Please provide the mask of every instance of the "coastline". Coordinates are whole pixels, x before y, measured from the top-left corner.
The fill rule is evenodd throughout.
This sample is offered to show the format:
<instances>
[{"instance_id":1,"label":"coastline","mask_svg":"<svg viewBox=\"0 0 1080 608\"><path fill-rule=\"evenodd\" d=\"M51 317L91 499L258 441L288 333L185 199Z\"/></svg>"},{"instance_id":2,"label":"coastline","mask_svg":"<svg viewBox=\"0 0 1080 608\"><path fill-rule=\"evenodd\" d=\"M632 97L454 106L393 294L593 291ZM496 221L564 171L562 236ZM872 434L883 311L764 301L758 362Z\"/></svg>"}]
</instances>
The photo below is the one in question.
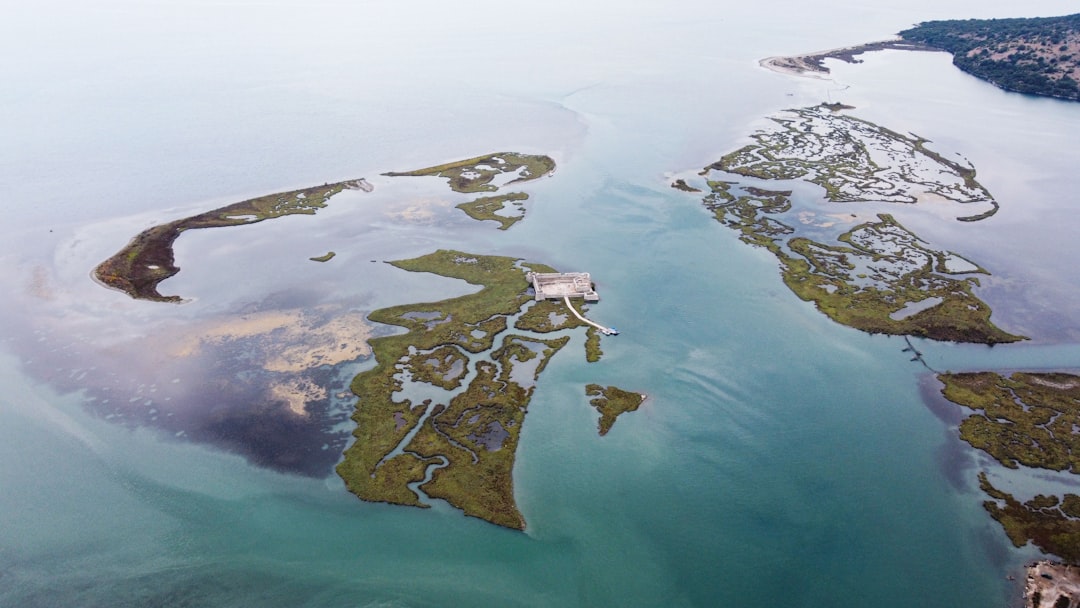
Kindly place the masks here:
<instances>
[{"instance_id":1,"label":"coastline","mask_svg":"<svg viewBox=\"0 0 1080 608\"><path fill-rule=\"evenodd\" d=\"M1040 560L1027 565L1024 595L1024 608L1052 608L1060 605L1073 606L1080 597L1080 567L1060 563L1048 560ZM1066 598L1066 602L1061 602L1062 598Z\"/></svg>"},{"instance_id":2,"label":"coastline","mask_svg":"<svg viewBox=\"0 0 1080 608\"><path fill-rule=\"evenodd\" d=\"M850 63L861 63L856 57L864 53L883 50L930 51L945 51L924 44L907 41L900 38L871 42L859 45L831 49L790 56L772 56L759 60L759 66L781 74L822 79L824 74L829 74L830 70L822 64L825 59L837 59Z\"/></svg>"}]
</instances>

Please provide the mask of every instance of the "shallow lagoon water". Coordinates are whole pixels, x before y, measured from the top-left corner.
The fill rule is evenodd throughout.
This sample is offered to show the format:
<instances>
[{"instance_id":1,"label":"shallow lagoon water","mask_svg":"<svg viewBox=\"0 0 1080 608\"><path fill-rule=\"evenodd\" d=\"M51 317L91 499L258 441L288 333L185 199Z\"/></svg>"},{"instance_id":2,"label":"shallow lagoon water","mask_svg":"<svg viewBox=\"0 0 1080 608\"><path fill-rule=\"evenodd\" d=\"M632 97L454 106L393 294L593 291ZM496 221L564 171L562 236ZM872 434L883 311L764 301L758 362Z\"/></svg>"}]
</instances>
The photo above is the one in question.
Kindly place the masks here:
<instances>
[{"instance_id":1,"label":"shallow lagoon water","mask_svg":"<svg viewBox=\"0 0 1080 608\"><path fill-rule=\"evenodd\" d=\"M3 230L3 393L0 397L0 605L560 606L1002 605L1017 595L1009 580L1035 552L1014 549L982 509L973 466L951 427L922 403L926 369L909 362L901 340L863 334L830 321L784 288L773 256L743 245L690 195L670 189L668 175L699 169L742 144L774 111L832 100L855 104L857 116L932 139L936 150L969 158L1003 210L973 227L909 212L902 221L931 243L967 256L994 273L983 291L1002 327L1034 337L1027 345L989 348L918 342L935 369L1080 367L1070 261L1076 257L1072 143L1080 133L1080 106L1007 94L955 71L944 54L880 53L834 69L833 80L795 79L759 69L757 58L877 40L924 18L1013 16L1014 3L919 3L866 9L826 2L795 9L690 3L656 8L555 3L524 21L484 2L415 8L331 2L308 6L280 0L257 5L117 2L20 9L3 44L24 61L6 66L0 186L13 204ZM103 370L127 369L132 384L154 374L130 354L171 330L244 310L332 303L360 310L468 293L462 282L400 271L380 261L419 255L441 247L516 256L593 274L603 299L592 315L624 332L603 342L604 360L585 365L580 335L555 357L537 386L519 446L515 493L530 528L523 534L499 529L437 502L431 511L360 503L332 476L299 477L256 466L212 441L194 443L151 424L119 424L89 402ZM191 299L179 307L134 301L90 282L89 270L143 227L258 195L363 175L376 191L344 193L318 214L185 234L176 244L181 273L161 286ZM452 208L463 199L438 180L377 175L502 150L551 154L560 165L554 177L528 184L527 218L505 233ZM650 398L601 439L583 386L592 382L646 392ZM1068 13L1066 2L1027 4L1032 15ZM191 416L208 415L215 404L193 399ZM307 260L330 249L338 256L323 265Z\"/></svg>"}]
</instances>

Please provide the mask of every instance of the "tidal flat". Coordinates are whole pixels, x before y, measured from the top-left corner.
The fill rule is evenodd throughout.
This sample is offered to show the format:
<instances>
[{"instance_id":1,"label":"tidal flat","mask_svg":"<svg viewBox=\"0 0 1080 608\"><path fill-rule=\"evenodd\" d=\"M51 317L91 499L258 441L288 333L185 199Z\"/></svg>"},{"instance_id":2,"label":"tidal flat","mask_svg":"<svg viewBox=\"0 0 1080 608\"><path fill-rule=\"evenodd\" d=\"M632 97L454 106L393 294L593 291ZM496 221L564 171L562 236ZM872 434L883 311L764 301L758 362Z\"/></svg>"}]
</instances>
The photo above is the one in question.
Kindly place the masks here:
<instances>
[{"instance_id":1,"label":"tidal flat","mask_svg":"<svg viewBox=\"0 0 1080 608\"><path fill-rule=\"evenodd\" d=\"M507 193L507 194L490 197L482 197L466 203L458 204L457 208L462 210L471 218L478 221L491 220L498 222L500 230L506 230L525 217L522 202L529 198L528 194L517 192ZM511 203L522 213L514 216L505 216L498 213L504 209L507 203Z\"/></svg>"},{"instance_id":2,"label":"tidal flat","mask_svg":"<svg viewBox=\"0 0 1080 608\"><path fill-rule=\"evenodd\" d=\"M778 128L759 131L750 136L756 142L728 154L707 168L767 180L801 179L822 187L829 201L845 203L875 201L913 204L931 196L961 204L988 204L990 209L960 219L971 221L988 217L997 211L998 204L984 186L977 181L974 167L954 161L926 147L930 140L917 136L906 136L890 129L844 113L854 107L841 104L823 104L814 107L794 109L771 119Z\"/></svg>"},{"instance_id":3,"label":"tidal flat","mask_svg":"<svg viewBox=\"0 0 1080 608\"><path fill-rule=\"evenodd\" d=\"M989 454L1006 467L1015 469L1021 466L1080 474L1080 437L1074 432L1080 425L1080 376L1069 374L1016 372L1007 377L993 372L939 374L938 379L945 384L941 392L948 400L974 411L960 423L960 437L972 446Z\"/></svg>"},{"instance_id":4,"label":"tidal flat","mask_svg":"<svg viewBox=\"0 0 1080 608\"><path fill-rule=\"evenodd\" d=\"M1021 467L1080 473L1080 442L1074 431L1080 423L1080 377L1072 374L1016 372L1008 376L992 372L939 374L938 379L944 384L940 392L947 400L974 411L959 424L960 438L991 456L1007 468L1016 469ZM1001 524L1013 545L1020 548L1030 541L1045 552L1054 554L1072 563L1080 561L1080 496L1068 493L1061 497L1039 494L1024 502L992 485L983 471L979 476L979 486L992 500L984 502L984 509Z\"/></svg>"},{"instance_id":5,"label":"tidal flat","mask_svg":"<svg viewBox=\"0 0 1080 608\"><path fill-rule=\"evenodd\" d=\"M760 60L759 65L780 73L800 75L816 75L829 74L830 70L824 64L825 59L835 59L850 63L862 63L857 57L865 53L884 50L935 51L939 49L917 42L901 40L884 40L864 44L784 57L770 57Z\"/></svg>"},{"instance_id":6,"label":"tidal flat","mask_svg":"<svg viewBox=\"0 0 1080 608\"><path fill-rule=\"evenodd\" d=\"M569 311L563 302L555 300L544 300L537 302L522 314L515 323L515 328L532 331L538 333L548 333L565 329L586 327L585 353L587 362L593 363L599 361L603 354L601 347L601 334L596 328L580 320Z\"/></svg>"},{"instance_id":7,"label":"tidal flat","mask_svg":"<svg viewBox=\"0 0 1080 608\"><path fill-rule=\"evenodd\" d=\"M371 341L376 368L353 379L351 391L361 398L352 418L359 424L353 435L358 438L337 468L349 489L363 499L424 507L420 494L445 500L470 515L507 527L524 529L525 523L514 502L512 472L518 437L534 384L552 356L570 340L566 334L551 338L506 333L510 316L517 316L517 329L541 334L584 327L561 302L533 302L524 271L553 272L548 266L522 263L515 259L442 250L428 256L391 263L404 270L433 273L485 286L479 293L436 303L376 310L370 320L413 329L409 334L379 337ZM157 290L158 283L179 271L173 260L172 244L182 232L192 229L243 225L292 214L312 214L343 189L371 190L361 179L264 196L154 227L136 236L126 248L98 266L95 273L104 284L120 288L136 299L180 302L180 296L162 296ZM537 179L555 170L550 157L501 153L408 173L448 176L452 189L465 192L494 191L507 183ZM305 418L309 404L328 400L327 389L299 376L279 379L267 385L267 398L282 405L293 417ZM520 207L528 194L515 192L482 198L458 206L475 219L494 219L506 229L522 218L498 215L507 202ZM443 400L398 398L421 384L442 391ZM598 339L590 332L585 340L587 359L593 361L600 357ZM337 255L332 251L308 259L325 263Z\"/></svg>"},{"instance_id":8,"label":"tidal flat","mask_svg":"<svg viewBox=\"0 0 1080 608\"><path fill-rule=\"evenodd\" d=\"M176 295L166 296L159 293L156 287L163 281L177 274L181 270L175 263L173 244L182 233L188 230L247 225L288 215L301 214L311 215L325 206L331 197L346 189L367 190L363 178L297 190L272 194L243 201L196 215L152 227L138 234L121 250L94 268L93 275L102 284L124 292L136 299L166 302L181 302L182 298ZM333 252L319 258L313 261L326 261L333 257Z\"/></svg>"},{"instance_id":9,"label":"tidal flat","mask_svg":"<svg viewBox=\"0 0 1080 608\"><path fill-rule=\"evenodd\" d=\"M1076 367L1077 285L1069 280L1078 218L1066 208L1079 178L1069 154L1080 133L1078 106L1002 92L953 68L944 53L879 52L857 66L826 60L835 80L788 79L756 66L757 57L870 41L946 10L960 17L1009 17L1019 8L1002 4L802 5L552 5L523 20L478 6L272 2L259 6L181 1L164 4L84 3L59 12L39 3L12 12L6 129L9 218L5 223L4 406L2 605L171 605L650 606L832 606L838 601L892 607L1009 605L1033 547L1016 550L983 508L973 472L956 486L943 477L937 455L943 443L968 448L921 406L902 339L872 336L834 322L781 284L776 257L715 222L700 199L666 187L671 169L703 191L693 172L752 141L745 137L781 109L841 98L863 119L935 140L928 149L966 154L1002 208L992 219L969 224L951 220L982 207L856 203L821 206L815 222L837 221L835 233L799 222L814 184L715 176L792 195L791 225L806 239L833 245L838 235L887 212L934 248L958 252L989 271L974 292L992 307L995 324L1032 342L991 348L911 340L937 369ZM221 394L264 368L249 356L278 333L206 346L199 356L162 365L163 328L180 337L206 319L330 304L362 323L373 309L460 296L480 286L383 264L442 249L531 259L600 277L603 301L589 316L624 329L621 338L604 338L604 361L584 366L578 328L541 336L571 338L540 376L518 445L512 481L527 535L470 517L439 499L427 511L360 501L332 469L350 443L356 400L347 385L375 360L341 364L326 387L334 407L307 402L303 418L284 405L256 410L260 394ZM183 307L141 301L87 281L89 271L146 228L252 197L365 175L375 192L342 192L317 214L184 234L174 244L178 274L158 285L161 294L183 296ZM378 176L498 150L546 153L559 162L555 176L485 193L454 193L442 178ZM649 392L650 399L602 439L583 387L590 382ZM454 205L507 192L528 192L527 217L503 233L495 221L473 221ZM1019 498L1080 490L1039 485L1044 472L1004 472L989 481ZM447 404L439 388L419 381L395 396ZM159 428L133 419L154 409L194 417ZM109 403L84 405L94 385L112 385ZM1020 12L1049 15L1055 7L1040 1ZM324 265L307 260L331 249L339 255ZM527 379L540 356L514 367ZM40 297L24 290L36 268ZM408 330L375 323L374 336ZM968 449L968 463L990 457Z\"/></svg>"},{"instance_id":10,"label":"tidal flat","mask_svg":"<svg viewBox=\"0 0 1080 608\"><path fill-rule=\"evenodd\" d=\"M556 167L555 161L547 155L534 155L511 152L500 152L410 171L384 173L383 175L393 177L438 177L447 179L450 189L459 193L497 192L504 186L532 181L552 174ZM492 196L478 198L455 206L473 219L479 221L491 220L498 222L500 230L506 230L525 217L524 201L529 200L529 194L522 192L511 192ZM500 214L508 203L514 206L519 214L510 216Z\"/></svg>"},{"instance_id":11,"label":"tidal flat","mask_svg":"<svg viewBox=\"0 0 1080 608\"><path fill-rule=\"evenodd\" d=\"M935 340L991 344L1014 342L1025 338L1003 331L990 321L991 308L973 293L986 269L956 253L934 249L890 215L882 213L835 236L835 243L808 238L799 227L813 221L814 212L794 208L791 190L769 190L737 178L748 178L759 182L801 180L822 188L826 204L888 203L914 206L928 201L981 206L981 211L956 218L969 223L991 217L1000 206L976 178L975 168L949 159L926 147L928 139L903 135L870 122L841 114L852 107L837 103L793 110L770 119L776 126L750 135L754 143L729 153L697 174L705 179L704 203L719 222L739 232L742 242L770 250L779 260L784 283L803 300L814 302L819 310L837 322L868 332L923 337ZM679 179L672 186L690 193L697 188Z\"/></svg>"},{"instance_id":12,"label":"tidal flat","mask_svg":"<svg viewBox=\"0 0 1080 608\"><path fill-rule=\"evenodd\" d=\"M509 528L524 529L526 522L515 504L512 475L518 439L535 385L551 357L568 343L569 335L548 339L507 332L509 317L532 305L515 323L515 328L547 332L576 327L579 323L547 302L534 302L524 272L553 272L552 268L507 257L477 255L442 249L426 256L390 263L405 270L462 279L483 289L474 294L431 303L401 305L372 312L370 320L403 327L409 331L370 340L377 366L353 379L352 390L359 398L353 418L355 440L336 469L350 491L363 500L426 507L418 492L446 501L469 515ZM441 402L426 399L416 404L407 394L418 382L434 385L448 391Z\"/></svg>"},{"instance_id":13,"label":"tidal flat","mask_svg":"<svg viewBox=\"0 0 1080 608\"><path fill-rule=\"evenodd\" d=\"M992 500L985 501L983 505L987 512L1000 523L1013 545L1019 549L1030 542L1046 553L1054 554L1072 564L1080 563L1080 496L1068 493L1061 498L1039 494L1029 500L1022 502L1010 494L992 486L985 473L979 473L979 486Z\"/></svg>"},{"instance_id":14,"label":"tidal flat","mask_svg":"<svg viewBox=\"0 0 1080 608\"><path fill-rule=\"evenodd\" d=\"M407 176L433 176L446 178L451 189L459 193L495 192L500 186L492 183L499 176L508 175L511 179L506 180L505 184L524 182L541 178L554 172L556 166L554 160L544 155L533 155L510 152L501 152L476 157L415 170L399 172L387 172L382 175L394 177Z\"/></svg>"}]
</instances>

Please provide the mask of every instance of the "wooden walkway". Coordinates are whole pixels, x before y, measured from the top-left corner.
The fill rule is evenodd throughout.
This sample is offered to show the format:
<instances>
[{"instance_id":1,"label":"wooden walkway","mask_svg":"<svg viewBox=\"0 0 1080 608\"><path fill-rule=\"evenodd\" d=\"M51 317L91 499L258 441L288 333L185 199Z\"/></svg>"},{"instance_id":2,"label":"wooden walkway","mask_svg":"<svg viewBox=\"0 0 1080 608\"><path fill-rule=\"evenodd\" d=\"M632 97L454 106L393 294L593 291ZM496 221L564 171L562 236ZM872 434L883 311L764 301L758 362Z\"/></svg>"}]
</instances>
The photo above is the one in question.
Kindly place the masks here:
<instances>
[{"instance_id":1,"label":"wooden walkway","mask_svg":"<svg viewBox=\"0 0 1080 608\"><path fill-rule=\"evenodd\" d=\"M586 318L577 311L572 304L569 296L564 296L564 300L567 306L574 316L580 320L596 328L605 335L618 335L619 332L615 329L602 326Z\"/></svg>"}]
</instances>

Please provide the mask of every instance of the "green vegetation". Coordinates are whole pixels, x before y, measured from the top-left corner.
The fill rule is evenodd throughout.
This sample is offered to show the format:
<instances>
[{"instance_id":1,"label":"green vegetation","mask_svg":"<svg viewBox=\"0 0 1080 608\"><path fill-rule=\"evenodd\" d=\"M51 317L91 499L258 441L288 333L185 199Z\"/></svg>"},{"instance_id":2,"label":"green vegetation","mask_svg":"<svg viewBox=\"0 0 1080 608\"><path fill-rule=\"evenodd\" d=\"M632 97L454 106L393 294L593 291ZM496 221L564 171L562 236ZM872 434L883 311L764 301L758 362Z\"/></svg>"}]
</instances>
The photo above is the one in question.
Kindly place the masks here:
<instances>
[{"instance_id":1,"label":"green vegetation","mask_svg":"<svg viewBox=\"0 0 1080 608\"><path fill-rule=\"evenodd\" d=\"M942 394L949 400L976 412L960 423L960 435L963 440L992 456L1009 469L1025 466L1080 474L1080 436L1073 431L1080 425L1080 376L1061 373L1033 373L1017 372L1008 377L989 372L939 374L943 386ZM1000 523L1015 546L1019 548L1031 541L1043 551L1055 554L1072 563L1080 562L1080 496L1067 494L1062 498L1040 495L1022 503L1010 495L993 487L984 472L979 474L980 486L993 500L984 502L984 508Z\"/></svg>"},{"instance_id":2,"label":"green vegetation","mask_svg":"<svg viewBox=\"0 0 1080 608\"><path fill-rule=\"evenodd\" d=\"M676 179L671 185L672 188L686 192L697 193L702 191L697 188L691 186L683 179Z\"/></svg>"},{"instance_id":3,"label":"green vegetation","mask_svg":"<svg viewBox=\"0 0 1080 608\"><path fill-rule=\"evenodd\" d=\"M411 346L420 351L433 350L440 346L455 344L472 353L479 353L492 347L495 335L506 328L506 315L514 313L528 300L524 293L527 286L523 272L515 267L515 259L490 256L473 256L453 251L441 250L427 256L393 263L397 267L416 272L427 272L464 280L484 288L476 294L428 304L398 306L375 311L369 317L372 321L405 327L408 333L380 337L371 341L376 367L357 376L352 383L352 391L361 399L352 417L357 424L354 434L356 441L345 453L345 458L337 469L349 489L362 499L412 505L419 504L418 498L405 484L419 479L416 466L387 469L383 460L418 423L427 408L423 405L413 405L407 398L397 402L394 395L404 390L397 368L398 361L407 355ZM437 318L429 319L414 313L438 313Z\"/></svg>"},{"instance_id":4,"label":"green vegetation","mask_svg":"<svg viewBox=\"0 0 1080 608\"><path fill-rule=\"evenodd\" d=\"M1017 341L1022 338L1004 332L990 322L991 309L971 292L978 279L956 276L987 272L965 260L962 270L950 271L950 262L962 258L951 253L931 249L888 214L879 214L879 221L860 224L837 238L840 244L830 245L793 235L796 231L791 225L773 217L791 211L790 191L774 191L751 187L743 188L736 196L730 182L710 182L714 192L705 199L705 204L722 224L739 231L742 242L767 249L779 258L784 283L801 299L814 302L818 309L837 322L871 333L920 336L938 340L992 344ZM941 301L907 316L902 313L909 307L937 300Z\"/></svg>"},{"instance_id":5,"label":"green vegetation","mask_svg":"<svg viewBox=\"0 0 1080 608\"><path fill-rule=\"evenodd\" d=\"M540 333L548 333L565 329L581 327L592 327L579 320L567 311L563 302L556 300L542 300L536 302L531 306L519 317L514 326L518 329Z\"/></svg>"},{"instance_id":6,"label":"green vegetation","mask_svg":"<svg viewBox=\"0 0 1080 608\"><path fill-rule=\"evenodd\" d=\"M405 358L403 367L411 373L413 381L429 383L447 390L453 390L460 387L462 380L466 374L469 361L468 357L457 346L446 344L427 351L418 352Z\"/></svg>"},{"instance_id":7,"label":"green vegetation","mask_svg":"<svg viewBox=\"0 0 1080 608\"><path fill-rule=\"evenodd\" d=\"M578 321L579 326L587 326L585 348L587 362L597 362L601 359L603 352L600 347L601 339L601 335L598 329L590 324ZM584 316L584 310L578 311ZM570 306L574 306L571 300Z\"/></svg>"},{"instance_id":8,"label":"green vegetation","mask_svg":"<svg viewBox=\"0 0 1080 608\"><path fill-rule=\"evenodd\" d=\"M606 435L613 425L620 414L637 410L645 398L643 394L626 391L613 386L604 387L598 384L587 384L585 391L587 396L592 396L596 397L590 400L590 404L599 411L601 415L598 426L600 436Z\"/></svg>"},{"instance_id":9,"label":"green vegetation","mask_svg":"<svg viewBox=\"0 0 1080 608\"><path fill-rule=\"evenodd\" d=\"M97 266L93 271L94 277L107 286L123 291L135 299L170 302L181 302L180 296L163 296L157 290L158 283L180 272L174 261L173 242L186 230L245 225L292 214L313 214L319 209L325 207L331 197L345 189L359 189L361 180L350 180L341 182L292 191L272 194L236 203L197 215L152 227L137 235L124 248Z\"/></svg>"},{"instance_id":10,"label":"green vegetation","mask_svg":"<svg viewBox=\"0 0 1080 608\"><path fill-rule=\"evenodd\" d=\"M1080 427L1080 376L1058 373L1014 373L1008 378L992 372L944 374L937 376L944 384L942 394L950 401L976 411L960 424L960 437L973 446L984 451L1009 468L1016 468L1020 465L1080 474L1080 436L1073 430Z\"/></svg>"},{"instance_id":11,"label":"green vegetation","mask_svg":"<svg viewBox=\"0 0 1080 608\"><path fill-rule=\"evenodd\" d=\"M932 249L888 214L879 214L877 221L864 222L835 237L835 242L812 239L799 234L799 227L814 223L815 212L793 209L791 190L768 190L713 176L714 171L768 180L801 179L822 186L828 199L835 202L879 201L912 204L927 196L962 204L978 202L991 205L989 211L959 220L972 221L991 216L998 205L975 179L975 170L946 159L925 147L926 139L903 136L863 120L833 114L846 108L841 104L825 104L773 118L779 128L750 136L757 142L727 155L701 172L710 190L702 201L720 223L739 232L742 242L769 250L779 259L784 283L801 299L814 302L817 308L835 321L871 333L920 336L937 340L994 344L1021 340L990 323L991 309L973 294L979 275L990 273L956 253ZM822 228L838 223L830 219Z\"/></svg>"},{"instance_id":12,"label":"green vegetation","mask_svg":"<svg viewBox=\"0 0 1080 608\"><path fill-rule=\"evenodd\" d=\"M517 192L507 193L507 194L490 197L484 197L465 203L460 204L455 207L462 210L471 218L478 221L493 220L500 223L499 230L506 230L525 217L521 202L529 198L528 194ZM507 201L514 201L514 205L523 213L515 216L503 216L496 213L503 210Z\"/></svg>"},{"instance_id":13,"label":"green vegetation","mask_svg":"<svg viewBox=\"0 0 1080 608\"><path fill-rule=\"evenodd\" d=\"M740 240L751 245L764 247L776 254L782 252L776 239L794 233L794 228L769 216L785 213L791 209L790 196L792 191L773 191L750 187L746 188L743 196L736 196L731 190L735 183L710 181L711 194L704 199L706 208L710 210L721 224L740 232Z\"/></svg>"},{"instance_id":14,"label":"green vegetation","mask_svg":"<svg viewBox=\"0 0 1080 608\"><path fill-rule=\"evenodd\" d=\"M595 362L599 361L603 353L600 347L601 334L596 328L578 319L565 309L565 305L562 301L554 300L543 300L537 302L518 318L514 328L542 333L548 333L564 329L586 327L585 357L588 362Z\"/></svg>"},{"instance_id":15,"label":"green vegetation","mask_svg":"<svg viewBox=\"0 0 1080 608\"><path fill-rule=\"evenodd\" d=\"M435 176L448 179L450 189L460 193L496 192L500 187L491 183L497 177L504 174L514 174L518 176L505 183L511 184L533 180L551 174L555 169L555 161L547 156L502 152L406 172L390 172L383 174L389 176ZM499 229L506 230L525 217L523 202L530 197L527 193L514 192L496 196L479 198L456 206L477 221L490 220L499 222ZM505 216L497 214L511 201L520 213L515 216Z\"/></svg>"},{"instance_id":16,"label":"green vegetation","mask_svg":"<svg viewBox=\"0 0 1080 608\"><path fill-rule=\"evenodd\" d=\"M1030 541L1044 552L1055 554L1070 563L1080 563L1080 496L1066 493L1063 499L1053 496L1037 495L1032 499L1022 503L1012 496L992 486L984 473L979 473L980 488L994 500L983 502L984 509L1001 524L1015 547L1022 547Z\"/></svg>"},{"instance_id":17,"label":"green vegetation","mask_svg":"<svg viewBox=\"0 0 1080 608\"><path fill-rule=\"evenodd\" d=\"M831 111L835 113L847 110L855 109L855 106L844 104L840 102L834 102L830 103L822 103L820 106Z\"/></svg>"},{"instance_id":18,"label":"green vegetation","mask_svg":"<svg viewBox=\"0 0 1080 608\"><path fill-rule=\"evenodd\" d=\"M601 349L601 335L598 329L590 325L586 332L586 340L585 344L586 358L587 362L598 362L604 353Z\"/></svg>"},{"instance_id":19,"label":"green vegetation","mask_svg":"<svg viewBox=\"0 0 1080 608\"><path fill-rule=\"evenodd\" d=\"M444 499L467 514L507 527L521 530L526 525L514 502L512 473L518 437L536 380L552 356L569 341L568 335L551 341L511 334L503 336L497 349L495 339L507 329L507 319L531 302L524 271L555 272L540 264L521 264L513 258L475 255L454 251L441 250L423 257L391 263L402 269L458 278L483 288L473 294L432 303L402 305L378 310L369 315L371 320L405 328L407 332L371 340L376 366L353 379L352 390L360 398L352 418L356 423L355 440L337 469L349 490L364 500L426 507L408 484L422 482L430 469L431 478L418 487L429 497ZM561 320L549 302L537 302L517 320L516 327L551 331L577 326L577 319ZM414 403L405 396L406 384L429 383L454 392L445 403ZM490 357L475 359L475 377L462 389L469 365L466 352ZM415 428L416 434L405 444L405 439Z\"/></svg>"},{"instance_id":20,"label":"green vegetation","mask_svg":"<svg viewBox=\"0 0 1080 608\"><path fill-rule=\"evenodd\" d=\"M1058 17L975 20L955 20L926 22L899 33L905 40L919 42L950 52L953 56L953 63L962 70L1006 90L1080 101L1080 14Z\"/></svg>"},{"instance_id":21,"label":"green vegetation","mask_svg":"<svg viewBox=\"0 0 1080 608\"><path fill-rule=\"evenodd\" d=\"M430 497L444 499L468 514L508 528L524 529L525 521L517 509L513 494L512 472L519 435L533 388L514 381L511 377L515 365L541 358L534 372L534 380L551 357L567 343L568 337L545 341L510 335L505 337L502 346L492 354L494 362L482 361L477 363L477 375L465 391L454 397L446 408L437 405L404 453L427 459L443 457L448 464L434 469L432 479L419 487Z\"/></svg>"},{"instance_id":22,"label":"green vegetation","mask_svg":"<svg viewBox=\"0 0 1080 608\"><path fill-rule=\"evenodd\" d=\"M542 155L531 155L508 152L502 152L434 166L412 171L383 173L387 176L436 176L448 179L450 188L455 191L465 193L498 191L498 187L490 184L495 177L505 173L517 173L518 177L506 183L524 182L542 177L554 171L556 163L550 157Z\"/></svg>"},{"instance_id":23,"label":"green vegetation","mask_svg":"<svg viewBox=\"0 0 1080 608\"><path fill-rule=\"evenodd\" d=\"M993 210L979 215L987 217L996 211L997 203L986 189L976 181L974 168L960 164L926 148L927 140L918 136L908 137L870 122L839 113L840 104L823 104L815 107L791 110L783 116L771 118L780 129L755 133L750 137L757 142L725 155L721 160L706 168L766 180L801 179L822 186L829 201L840 202L878 201L915 204L922 197L935 196L957 203L978 203L991 205Z\"/></svg>"},{"instance_id":24,"label":"green vegetation","mask_svg":"<svg viewBox=\"0 0 1080 608\"><path fill-rule=\"evenodd\" d=\"M813 301L819 310L838 322L871 333L919 336L936 340L992 344L1013 342L1023 339L1003 331L990 322L991 310L983 301L973 295L972 288L979 284L975 277L955 278L948 268L948 260L953 254L930 249L887 214L879 214L879 222L862 223L838 238L848 246L828 246L803 238L794 238L788 241L788 247L795 255L779 254L785 284L803 300ZM939 302L909 315L902 312L927 300Z\"/></svg>"},{"instance_id":25,"label":"green vegetation","mask_svg":"<svg viewBox=\"0 0 1080 608\"><path fill-rule=\"evenodd\" d=\"M336 256L336 253L334 251L330 251L325 254L321 256L319 256L308 258L312 261L319 262L326 262L330 260Z\"/></svg>"}]
</instances>

